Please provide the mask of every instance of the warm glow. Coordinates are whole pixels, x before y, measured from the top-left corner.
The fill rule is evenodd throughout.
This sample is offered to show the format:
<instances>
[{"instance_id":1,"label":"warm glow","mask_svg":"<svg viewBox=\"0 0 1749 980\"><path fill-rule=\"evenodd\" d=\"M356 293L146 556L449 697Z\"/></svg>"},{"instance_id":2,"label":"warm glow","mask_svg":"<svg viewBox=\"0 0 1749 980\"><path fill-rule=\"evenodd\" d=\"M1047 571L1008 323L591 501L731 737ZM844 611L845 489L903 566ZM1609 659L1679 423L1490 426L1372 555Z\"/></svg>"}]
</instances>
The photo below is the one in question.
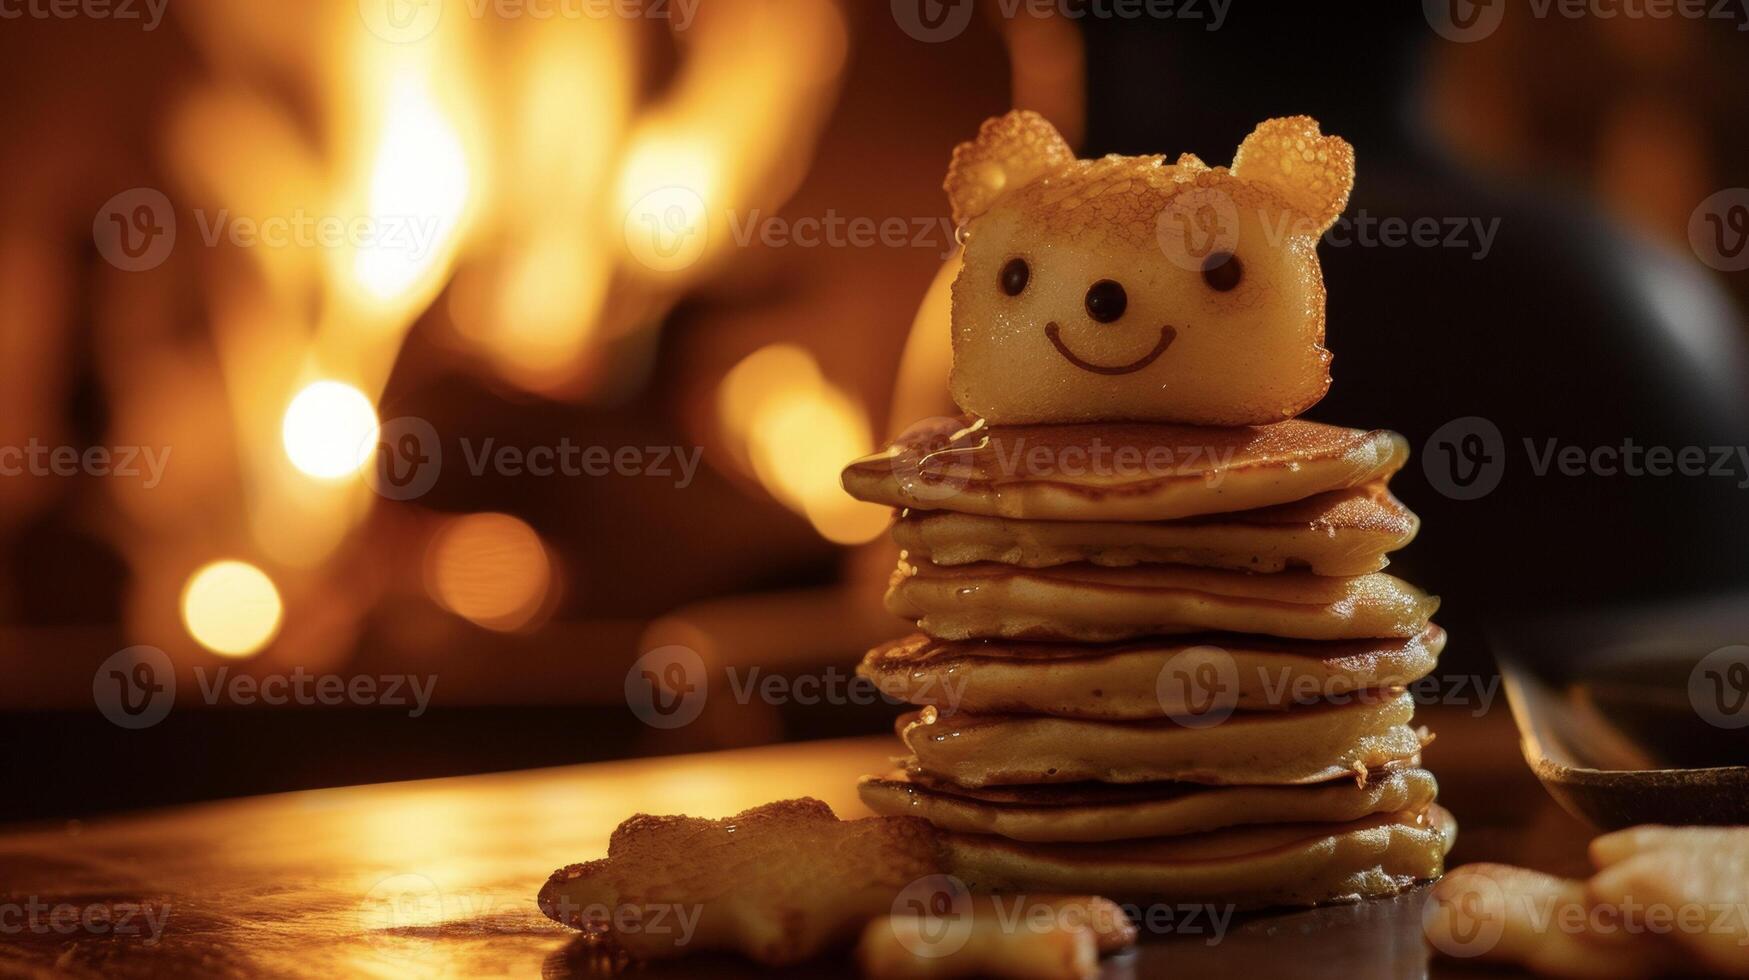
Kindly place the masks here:
<instances>
[{"instance_id":1,"label":"warm glow","mask_svg":"<svg viewBox=\"0 0 1749 980\"><path fill-rule=\"evenodd\" d=\"M962 252L956 251L938 271L914 316L903 351L890 409L888 432L902 432L920 418L960 414L949 396L949 376L953 358L950 327L952 286L962 266Z\"/></svg>"},{"instance_id":2,"label":"warm glow","mask_svg":"<svg viewBox=\"0 0 1749 980\"><path fill-rule=\"evenodd\" d=\"M743 443L752 429L761 409L770 402L774 387L790 380L817 383L818 368L812 356L800 346L787 343L774 343L758 350L746 357L726 374L718 391L718 417L725 430L739 443Z\"/></svg>"},{"instance_id":3,"label":"warm glow","mask_svg":"<svg viewBox=\"0 0 1749 980\"><path fill-rule=\"evenodd\" d=\"M431 317L430 341L460 340L459 356L409 360L409 378L455 369L566 401L627 396L647 377L655 333L692 289L739 258L727 218L777 213L805 178L836 98L852 40L841 0L730 0L696 5L696 20L661 43L655 17L471 17L452 3L287 3L264 19L257 6L225 0L188 6L185 38L206 66L163 107L164 189L183 217L182 241L220 233L213 275L200 277L197 305L211 312L212 343L161 350L151 364L128 363L127 383L107 393L142 446L163 442L144 421L173 412L201 440L175 439L179 494L138 494L141 504L164 512L119 524L139 582L176 589L186 569L243 541L288 593L371 560L384 529L364 521L376 503L357 478L374 457L375 412L413 324L442 296L448 316ZM340 642L380 600L380 580L363 576L352 609L323 603L325 629L291 631L277 643ZM293 222L294 247L226 246L228 234L265 222ZM369 398L307 396L300 389L331 377ZM837 528L818 490L807 507L815 522ZM132 606L173 618L174 605L161 600ZM861 413L846 403L838 421L857 432ZM170 629L135 612L134 633Z\"/></svg>"},{"instance_id":4,"label":"warm glow","mask_svg":"<svg viewBox=\"0 0 1749 980\"><path fill-rule=\"evenodd\" d=\"M822 122L848 50L848 35L841 10L829 0L755 0L735 5L701 5L699 20L688 32L685 57L663 99L631 131L619 169L614 216L631 261L626 267L635 275L674 285L698 277L733 244L729 215L772 207L793 191L807 165L801 152Z\"/></svg>"},{"instance_id":5,"label":"warm glow","mask_svg":"<svg viewBox=\"0 0 1749 980\"><path fill-rule=\"evenodd\" d=\"M709 201L722 195L713 161L721 153L704 139L642 133L628 154L618 189L619 213L623 215L621 232L635 269L661 274L682 272L702 259L711 244L712 227Z\"/></svg>"},{"instance_id":6,"label":"warm glow","mask_svg":"<svg viewBox=\"0 0 1749 980\"><path fill-rule=\"evenodd\" d=\"M504 101L495 107L502 129L490 148L495 180L478 195L488 204L482 220L497 244L491 260L470 264L449 291L449 306L456 330L485 348L490 364L508 381L526 389L564 397L598 362L595 346L603 339L603 318L630 316L624 305L611 312L602 309L618 257L617 241L603 232L604 213L613 206L615 165L634 106L637 52L634 25L604 19L585 30L529 31L518 38L503 72Z\"/></svg>"},{"instance_id":7,"label":"warm glow","mask_svg":"<svg viewBox=\"0 0 1749 980\"><path fill-rule=\"evenodd\" d=\"M469 193L469 166L459 135L438 109L422 81L408 72L392 80L381 140L376 153L370 181L368 210L371 241L358 247L353 273L366 293L380 300L392 300L411 290L446 254Z\"/></svg>"},{"instance_id":8,"label":"warm glow","mask_svg":"<svg viewBox=\"0 0 1749 980\"><path fill-rule=\"evenodd\" d=\"M507 514L482 513L456 518L436 534L427 550L426 573L427 589L435 600L449 610L481 626L508 632L526 625L541 610L551 585L552 572L546 551L538 535L528 524Z\"/></svg>"},{"instance_id":9,"label":"warm glow","mask_svg":"<svg viewBox=\"0 0 1749 980\"><path fill-rule=\"evenodd\" d=\"M555 233L535 241L532 248L507 256L496 318L501 363L516 379L538 389L554 374L574 369L592 337L592 329L608 284L599 262L594 261L586 246L569 235Z\"/></svg>"},{"instance_id":10,"label":"warm glow","mask_svg":"<svg viewBox=\"0 0 1749 980\"><path fill-rule=\"evenodd\" d=\"M370 459L376 448L378 421L370 400L355 387L335 381L321 381L307 386L295 396L285 411L282 426L282 441L287 455L296 468L307 475L324 479L334 479L354 473Z\"/></svg>"},{"instance_id":11,"label":"warm glow","mask_svg":"<svg viewBox=\"0 0 1749 980\"><path fill-rule=\"evenodd\" d=\"M774 344L753 353L726 375L718 396L721 420L731 439L744 447L747 464L766 489L781 502L807 517L821 535L838 544L852 544L870 541L884 531L891 516L886 508L853 500L840 487L839 474L846 461L872 452L873 444L868 418L861 406L822 376L812 356L795 345Z\"/></svg>"},{"instance_id":12,"label":"warm glow","mask_svg":"<svg viewBox=\"0 0 1749 980\"><path fill-rule=\"evenodd\" d=\"M241 561L227 560L208 564L193 574L184 589L181 602L183 622L190 635L205 648L222 655L242 657L255 653L270 642L278 632L282 614L281 598L271 579L257 567Z\"/></svg>"}]
</instances>

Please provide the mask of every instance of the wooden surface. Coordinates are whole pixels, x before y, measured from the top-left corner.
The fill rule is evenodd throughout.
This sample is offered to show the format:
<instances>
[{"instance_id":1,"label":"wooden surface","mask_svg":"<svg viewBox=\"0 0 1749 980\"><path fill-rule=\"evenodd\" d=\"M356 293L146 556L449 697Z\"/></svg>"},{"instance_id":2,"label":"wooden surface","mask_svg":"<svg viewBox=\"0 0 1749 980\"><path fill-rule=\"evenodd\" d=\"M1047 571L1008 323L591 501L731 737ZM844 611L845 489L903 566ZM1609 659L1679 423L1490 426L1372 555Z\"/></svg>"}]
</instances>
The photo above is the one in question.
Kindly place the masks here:
<instances>
[{"instance_id":1,"label":"wooden surface","mask_svg":"<svg viewBox=\"0 0 1749 980\"><path fill-rule=\"evenodd\" d=\"M571 933L548 922L535 907L535 891L556 866L602 855L610 829L635 810L721 816L774 799L812 794L846 817L865 814L854 798L854 777L883 767L898 743L875 738L418 782L354 787L227 801L64 826L12 828L0 835L0 975L207 976L572 976L602 970ZM1329 976L1347 979L1467 975L1458 963L1429 958L1420 934L1420 892L1397 900L1240 920L1214 945L1207 935L1155 937L1136 952L1107 963L1106 976ZM1426 756L1462 829L1452 863L1495 859L1569 873L1582 870L1589 831L1553 806L1520 760L1507 707L1500 701L1481 719L1464 710L1428 708L1419 717L1440 735ZM697 959L640 971L641 976L769 976L773 973L722 960ZM67 917L91 908L150 909L162 932L139 913L116 935L95 919L89 929ZM848 964L828 963L793 972L797 977L849 973ZM163 760L125 760L125 764L170 764Z\"/></svg>"}]
</instances>

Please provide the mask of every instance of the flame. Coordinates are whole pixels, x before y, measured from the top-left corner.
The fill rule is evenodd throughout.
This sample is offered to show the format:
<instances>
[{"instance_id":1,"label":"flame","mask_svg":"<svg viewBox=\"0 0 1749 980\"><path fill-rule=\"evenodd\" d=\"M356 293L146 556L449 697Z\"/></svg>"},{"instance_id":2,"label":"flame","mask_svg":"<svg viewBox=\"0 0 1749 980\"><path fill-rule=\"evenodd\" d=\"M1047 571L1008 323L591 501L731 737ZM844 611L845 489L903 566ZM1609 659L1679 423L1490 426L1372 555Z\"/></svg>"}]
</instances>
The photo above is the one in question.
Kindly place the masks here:
<instances>
[{"instance_id":1,"label":"flame","mask_svg":"<svg viewBox=\"0 0 1749 980\"><path fill-rule=\"evenodd\" d=\"M200 246L191 220L173 258L197 265L212 347L156 343L149 386L139 383L138 347L118 344L109 372L131 419L175 419L213 444L176 457L177 494L141 495L130 511L151 518L121 532L142 583L134 592L160 616L175 615L164 596L203 555L243 548L274 572L293 606L321 592L308 586L360 550L344 549L377 501L356 474L352 432L367 434L410 327L447 288L447 317L482 373L546 395L574 397L628 376L650 345L618 342L647 328L730 256L725 215L781 206L804 175L841 77L849 40L839 0L711 0L684 29L674 23L675 72L656 97L644 99L650 22L632 18L473 17L455 0L426 0L417 32L372 20L377 4L301 3L262 9L243 0L189 0L187 31L207 69L204 83L188 87L164 134L178 212L274 221L297 213L362 229L368 239L280 248L238 246L221 235ZM867 441L863 410L824 382L795 396L814 413L768 406L758 429L841 446ZM760 436L759 465L827 536L862 536L861 525L827 504L825 455L813 462ZM696 253L679 268L640 258L626 240L640 200L672 186L693 194L652 229L697 230ZM515 614L487 609L479 620L509 629ZM361 594L345 618L363 614L375 597ZM344 378L352 396L323 386ZM134 625L158 624L141 612Z\"/></svg>"},{"instance_id":2,"label":"flame","mask_svg":"<svg viewBox=\"0 0 1749 980\"><path fill-rule=\"evenodd\" d=\"M741 0L700 6L696 24L686 33L686 58L668 96L633 130L617 181L618 214L631 273L671 283L697 279L726 253L733 240L728 222L731 210L773 206L789 196L805 171L806 157L795 153L797 145L811 145L824 120L828 102L822 94L832 91L846 59L848 36L842 12L831 0Z\"/></svg>"},{"instance_id":3,"label":"flame","mask_svg":"<svg viewBox=\"0 0 1749 980\"><path fill-rule=\"evenodd\" d=\"M623 18L568 25L566 32L541 31L538 24L520 24L507 47L501 121L494 162L498 175L483 226L492 250L460 269L447 306L456 331L486 355L491 369L518 386L543 393L565 394L595 357L616 261L612 242L598 232L611 205L613 172L632 110L637 75L636 38Z\"/></svg>"},{"instance_id":4,"label":"flame","mask_svg":"<svg viewBox=\"0 0 1749 980\"><path fill-rule=\"evenodd\" d=\"M351 272L365 295L379 301L392 301L414 292L429 292L435 271L442 267L468 197L469 167L456 130L434 103L423 78L410 68L394 74L389 84L384 126L370 176L366 225L373 232L371 241L358 247Z\"/></svg>"},{"instance_id":5,"label":"flame","mask_svg":"<svg viewBox=\"0 0 1749 980\"><path fill-rule=\"evenodd\" d=\"M704 258L712 242L712 208L709 202L723 197L722 175L716 158L721 152L701 136L644 131L630 152L618 188L618 207L624 217L621 228L633 269L660 275L685 272ZM723 236L717 235L717 246L720 251Z\"/></svg>"},{"instance_id":6,"label":"flame","mask_svg":"<svg viewBox=\"0 0 1749 980\"><path fill-rule=\"evenodd\" d=\"M772 344L748 356L727 374L719 390L719 413L731 443L740 447L754 476L777 500L806 517L823 537L838 544L860 544L880 536L891 518L886 508L853 500L843 492L838 478L844 462L873 451L873 440L866 412L850 396L824 379L812 355L791 344Z\"/></svg>"}]
</instances>

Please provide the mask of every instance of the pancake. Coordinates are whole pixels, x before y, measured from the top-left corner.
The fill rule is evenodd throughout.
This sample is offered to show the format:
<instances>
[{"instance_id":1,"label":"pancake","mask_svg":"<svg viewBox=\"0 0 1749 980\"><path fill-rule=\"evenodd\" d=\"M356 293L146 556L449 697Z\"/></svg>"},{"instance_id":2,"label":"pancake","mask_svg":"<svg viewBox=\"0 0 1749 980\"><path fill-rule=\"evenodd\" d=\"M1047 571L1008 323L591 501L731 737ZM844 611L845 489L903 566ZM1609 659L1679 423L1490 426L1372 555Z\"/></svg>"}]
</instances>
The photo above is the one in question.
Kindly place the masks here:
<instances>
[{"instance_id":1,"label":"pancake","mask_svg":"<svg viewBox=\"0 0 1749 980\"><path fill-rule=\"evenodd\" d=\"M1003 891L1028 889L1095 893L1123 901L1160 901L1237 906L1240 910L1279 906L1303 906L1392 895L1442 874L1444 858L1456 837L1456 823L1447 811L1433 803L1424 810L1378 815L1343 824L1284 824L1230 829L1188 836L1078 844L1025 844L990 835L946 834L949 866L971 888Z\"/></svg>"},{"instance_id":2,"label":"pancake","mask_svg":"<svg viewBox=\"0 0 1749 980\"><path fill-rule=\"evenodd\" d=\"M1415 705L1408 692L1359 694L1351 704L1307 706L1284 712L1236 714L1204 727L1188 727L1170 719L1123 722L1017 715L949 715L928 707L898 719L899 734L915 757L915 769L926 776L974 788L995 785L1092 781L1130 783L1171 780L1213 785L1276 785L1317 783L1346 774L1364 776L1370 769L1417 759L1422 742L1409 726Z\"/></svg>"},{"instance_id":3,"label":"pancake","mask_svg":"<svg viewBox=\"0 0 1749 980\"><path fill-rule=\"evenodd\" d=\"M1430 623L1420 635L1406 639L1291 641L1233 634L1200 634L1181 640L1152 639L1100 646L995 640L942 641L918 633L875 647L856 670L887 696L912 703L977 713L1038 713L1083 718L1140 719L1205 713L1215 706L1227 710L1268 710L1361 691L1408 685L1431 672L1447 639L1444 630ZM1189 670L1213 662L1212 684L1193 674L1190 684L1174 683L1173 670Z\"/></svg>"},{"instance_id":4,"label":"pancake","mask_svg":"<svg viewBox=\"0 0 1749 980\"><path fill-rule=\"evenodd\" d=\"M1352 821L1380 813L1421 810L1435 799L1437 784L1428 770L1411 767L1375 773L1363 784L1347 778L1308 786L1242 786L1213 788L1181 783L1080 787L1018 787L995 791L969 791L896 773L887 777L865 777L859 784L860 799L872 810L881 815L921 817L940 829L961 833L988 834L1029 842L1091 842L1184 835L1234 826L1279 823ZM1099 793L1100 788L1137 791L1132 793Z\"/></svg>"},{"instance_id":5,"label":"pancake","mask_svg":"<svg viewBox=\"0 0 1749 980\"><path fill-rule=\"evenodd\" d=\"M1289 567L1306 568L1322 576L1352 576L1378 571L1388 564L1387 554L1408 545L1418 531L1418 519L1379 483L1368 486L1329 492L1300 501L1236 513L1156 522L1066 521L1024 521L940 511L907 511L893 527L892 537L910 556L949 566L988 561L1027 567L1044 567L1082 561L1117 567L1146 563L1182 564L1260 572L1277 572Z\"/></svg>"},{"instance_id":6,"label":"pancake","mask_svg":"<svg viewBox=\"0 0 1749 980\"><path fill-rule=\"evenodd\" d=\"M1111 568L1081 563L1029 570L988 562L949 567L902 558L886 594L886 607L937 639L995 638L1107 642L1151 635L1228 631L1317 640L1418 636L1425 628L1439 600L1386 573L1335 579L1294 571L1260 574L1168 565Z\"/></svg>"},{"instance_id":7,"label":"pancake","mask_svg":"<svg viewBox=\"0 0 1749 980\"><path fill-rule=\"evenodd\" d=\"M1384 480L1403 466L1409 453L1404 437L1384 430L1354 430L1294 419L1265 426L1222 428L1136 423L996 427L967 417L930 419L908 430L883 452L852 462L841 475L846 491L859 499L896 507L1032 520L1149 522L1258 509Z\"/></svg>"}]
</instances>

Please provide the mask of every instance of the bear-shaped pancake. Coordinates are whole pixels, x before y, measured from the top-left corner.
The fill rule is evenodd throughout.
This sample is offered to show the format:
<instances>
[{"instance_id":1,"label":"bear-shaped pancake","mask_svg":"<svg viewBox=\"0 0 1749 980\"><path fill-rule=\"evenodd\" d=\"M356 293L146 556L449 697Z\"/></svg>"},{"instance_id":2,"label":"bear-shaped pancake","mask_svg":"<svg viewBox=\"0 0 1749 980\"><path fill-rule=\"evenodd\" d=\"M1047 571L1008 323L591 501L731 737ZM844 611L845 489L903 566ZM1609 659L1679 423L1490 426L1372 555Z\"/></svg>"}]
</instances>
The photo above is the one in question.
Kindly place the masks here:
<instances>
[{"instance_id":1,"label":"bear-shaped pancake","mask_svg":"<svg viewBox=\"0 0 1749 980\"><path fill-rule=\"evenodd\" d=\"M963 268L952 288L953 396L962 409L998 424L1131 420L1213 425L1268 424L1295 416L1317 402L1328 390L1330 353L1324 348L1325 294L1315 245L1345 207L1354 176L1353 148L1306 116L1265 120L1241 143L1231 168L1208 166L1194 156L1116 156L1079 161L1054 128L1036 113L1019 111L986 121L975 140L955 148L945 186L966 243Z\"/></svg>"}]
</instances>

